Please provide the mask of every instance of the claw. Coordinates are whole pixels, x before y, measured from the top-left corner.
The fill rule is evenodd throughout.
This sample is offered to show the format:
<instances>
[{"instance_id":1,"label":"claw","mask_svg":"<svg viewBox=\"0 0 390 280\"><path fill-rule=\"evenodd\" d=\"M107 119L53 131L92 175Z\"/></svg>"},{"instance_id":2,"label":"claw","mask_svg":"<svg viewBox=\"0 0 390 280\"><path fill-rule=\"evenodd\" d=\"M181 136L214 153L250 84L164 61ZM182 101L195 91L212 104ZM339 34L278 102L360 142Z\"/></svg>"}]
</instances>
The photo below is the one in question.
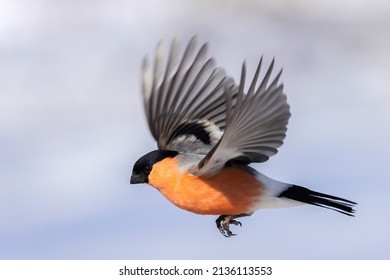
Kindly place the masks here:
<instances>
[{"instance_id":1,"label":"claw","mask_svg":"<svg viewBox=\"0 0 390 280\"><path fill-rule=\"evenodd\" d=\"M233 219L233 220L230 221L230 224L234 224L234 225L242 227L242 223Z\"/></svg>"},{"instance_id":2,"label":"claw","mask_svg":"<svg viewBox=\"0 0 390 280\"><path fill-rule=\"evenodd\" d=\"M237 234L232 233L232 231L230 229L230 224L232 224L238 226L242 226L241 222L234 220L235 216L221 215L216 221L217 226L219 230L223 236L228 237L234 236Z\"/></svg>"}]
</instances>

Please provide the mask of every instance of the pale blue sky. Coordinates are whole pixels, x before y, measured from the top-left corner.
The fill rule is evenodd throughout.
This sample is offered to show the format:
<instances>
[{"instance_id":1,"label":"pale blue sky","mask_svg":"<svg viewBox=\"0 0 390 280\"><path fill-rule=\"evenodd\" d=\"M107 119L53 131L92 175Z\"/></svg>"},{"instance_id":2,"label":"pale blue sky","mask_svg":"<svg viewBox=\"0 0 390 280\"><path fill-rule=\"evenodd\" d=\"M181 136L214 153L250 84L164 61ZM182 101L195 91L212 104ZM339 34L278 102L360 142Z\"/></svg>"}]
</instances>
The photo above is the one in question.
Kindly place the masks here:
<instances>
[{"instance_id":1,"label":"pale blue sky","mask_svg":"<svg viewBox=\"0 0 390 280\"><path fill-rule=\"evenodd\" d=\"M39 1L0 1L0 259L390 259L389 165L390 113L389 79L390 75L390 6L387 1L159 1ZM285 69L282 76L292 113L285 143L278 154L267 163L255 165L258 170L273 178L306 186L319 191L347 198L358 202L356 217L352 218L327 210L310 206L277 210L264 210L242 220L243 228L232 228L239 235L226 240L216 229L213 216L200 216L178 209L148 185L128 185L132 164L140 156L156 147L144 119L140 94L140 62L146 53L151 54L157 41L161 39L168 43L176 34L186 42L193 34L198 34L200 43L208 41L210 45L209 54L216 58L218 64L238 81L242 61L246 59L249 70L253 70L261 53L268 63L275 55L277 68Z\"/></svg>"}]
</instances>

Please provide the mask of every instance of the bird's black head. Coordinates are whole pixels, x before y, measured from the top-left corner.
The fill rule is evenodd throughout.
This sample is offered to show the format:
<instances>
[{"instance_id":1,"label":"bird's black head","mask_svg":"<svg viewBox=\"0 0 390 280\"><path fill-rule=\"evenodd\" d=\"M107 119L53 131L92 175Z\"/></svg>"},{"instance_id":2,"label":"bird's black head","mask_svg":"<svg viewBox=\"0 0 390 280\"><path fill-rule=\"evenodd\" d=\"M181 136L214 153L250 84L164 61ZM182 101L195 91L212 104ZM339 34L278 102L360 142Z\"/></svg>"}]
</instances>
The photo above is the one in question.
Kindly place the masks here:
<instances>
[{"instance_id":1,"label":"bird's black head","mask_svg":"<svg viewBox=\"0 0 390 280\"><path fill-rule=\"evenodd\" d=\"M168 150L156 150L146 154L136 161L133 168L132 175L130 179L130 183L133 184L144 183L148 183L149 179L148 178L149 175L152 170L154 164L168 157L172 157L176 156L179 152Z\"/></svg>"}]
</instances>

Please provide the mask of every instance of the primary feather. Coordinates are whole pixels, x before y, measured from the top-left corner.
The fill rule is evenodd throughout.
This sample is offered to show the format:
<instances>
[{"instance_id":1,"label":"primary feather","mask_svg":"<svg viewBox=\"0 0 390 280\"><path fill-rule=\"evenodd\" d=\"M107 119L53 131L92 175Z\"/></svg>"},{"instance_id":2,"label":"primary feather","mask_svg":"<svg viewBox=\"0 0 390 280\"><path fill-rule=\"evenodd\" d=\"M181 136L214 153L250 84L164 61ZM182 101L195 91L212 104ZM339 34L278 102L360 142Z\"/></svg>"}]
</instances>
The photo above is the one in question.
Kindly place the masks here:
<instances>
[{"instance_id":1,"label":"primary feather","mask_svg":"<svg viewBox=\"0 0 390 280\"><path fill-rule=\"evenodd\" d=\"M149 127L161 150L173 150L183 153L195 153L203 156L189 170L194 174L200 176L204 175L208 176L217 174L228 162L247 164L251 162L264 162L271 156L277 153L277 149L282 145L285 135L290 112L283 89L283 85L278 83L282 71L269 83L274 64L273 60L258 86L262 63L261 59L247 92L245 92L246 66L243 64L240 84L237 87L221 68L216 67L214 59L206 57L207 44L203 45L196 51L196 40L194 36L190 41L180 59L177 40L173 40L165 68L163 60L164 55L162 44L158 44L152 73L151 75L145 58L143 66L143 93L145 109Z\"/></svg>"},{"instance_id":2,"label":"primary feather","mask_svg":"<svg viewBox=\"0 0 390 280\"><path fill-rule=\"evenodd\" d=\"M157 142L159 149L174 149L182 152L195 150L188 143L194 143L202 133L201 129L216 133L209 136L211 143L203 143L203 150L208 151L220 138L220 131L225 127L226 117L225 98L224 94L226 83L232 83L231 79L227 78L223 70L216 67L214 59L206 57L207 44L202 45L200 49L196 51L196 40L194 36L190 41L180 60L177 40L173 40L166 67L163 71L163 48L161 42L157 47L153 71L151 75L145 58L143 66L143 93L145 110L150 130ZM194 142L190 139L195 137Z\"/></svg>"},{"instance_id":3,"label":"primary feather","mask_svg":"<svg viewBox=\"0 0 390 280\"><path fill-rule=\"evenodd\" d=\"M273 60L258 88L255 89L259 76L262 63L261 59L251 84L247 93L244 93L246 73L246 67L244 62L242 72L238 95L234 105L230 98L231 94L226 94L227 106L227 115L226 128L223 135L217 144L198 165L197 175L213 175L222 169L228 161L239 162L246 164L253 162L263 162L269 159L269 157L277 153L277 149L283 144L283 140L286 136L287 124L290 117L290 108L287 102L286 96L283 92L283 85L278 83L281 73L280 71L268 87L268 82L274 66Z\"/></svg>"}]
</instances>

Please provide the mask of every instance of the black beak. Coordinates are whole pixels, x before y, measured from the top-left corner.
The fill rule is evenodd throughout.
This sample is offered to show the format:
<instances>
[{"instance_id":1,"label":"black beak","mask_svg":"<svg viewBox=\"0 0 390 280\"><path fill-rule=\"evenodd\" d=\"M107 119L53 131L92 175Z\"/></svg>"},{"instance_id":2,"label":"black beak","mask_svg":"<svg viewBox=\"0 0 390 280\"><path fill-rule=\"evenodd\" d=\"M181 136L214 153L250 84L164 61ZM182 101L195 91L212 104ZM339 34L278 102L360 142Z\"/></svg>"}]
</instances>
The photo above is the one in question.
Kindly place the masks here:
<instances>
[{"instance_id":1,"label":"black beak","mask_svg":"<svg viewBox=\"0 0 390 280\"><path fill-rule=\"evenodd\" d=\"M130 184L135 184L146 183L144 176L141 176L143 175L133 173L130 179Z\"/></svg>"}]
</instances>

